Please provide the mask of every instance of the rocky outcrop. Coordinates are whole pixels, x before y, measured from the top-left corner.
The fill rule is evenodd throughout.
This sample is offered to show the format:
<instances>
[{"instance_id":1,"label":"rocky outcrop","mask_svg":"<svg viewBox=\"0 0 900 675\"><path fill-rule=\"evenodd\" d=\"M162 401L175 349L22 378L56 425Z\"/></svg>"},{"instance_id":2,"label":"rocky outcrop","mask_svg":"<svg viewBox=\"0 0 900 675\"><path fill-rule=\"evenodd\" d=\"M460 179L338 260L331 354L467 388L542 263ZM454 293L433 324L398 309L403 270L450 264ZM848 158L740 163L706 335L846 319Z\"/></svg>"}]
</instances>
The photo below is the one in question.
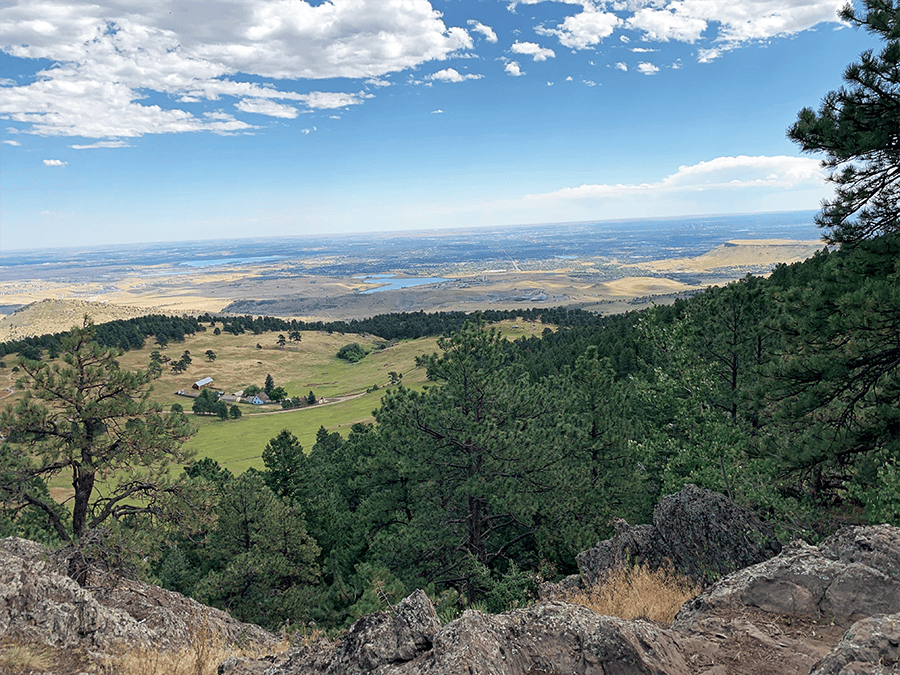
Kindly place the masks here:
<instances>
[{"instance_id":1,"label":"rocky outcrop","mask_svg":"<svg viewBox=\"0 0 900 675\"><path fill-rule=\"evenodd\" d=\"M845 528L817 547L798 541L789 544L777 557L734 573L708 589L681 609L675 621L676 627L688 627L696 616L713 609L750 607L771 613L810 618L824 618L844 626L875 614L900 612L900 539L897 528L885 525Z\"/></svg>"},{"instance_id":2,"label":"rocky outcrop","mask_svg":"<svg viewBox=\"0 0 900 675\"><path fill-rule=\"evenodd\" d=\"M688 485L678 493L664 497L654 509L652 525L620 526L618 535L579 554L576 558L584 583L589 586L602 581L607 572L623 564L645 563L654 569L669 565L697 582L708 582L742 568L765 560L778 553L781 547L774 534L774 529L751 512L719 493Z\"/></svg>"},{"instance_id":3,"label":"rocky outcrop","mask_svg":"<svg viewBox=\"0 0 900 675\"><path fill-rule=\"evenodd\" d=\"M900 529L887 526L844 529L817 548L795 541L776 557L729 575L686 604L671 627L601 616L585 608L553 600L496 616L473 611L439 628L429 599L419 591L402 602L393 612L381 612L359 620L340 641L302 647L268 661L232 661L219 670L230 675L372 674L377 675L558 675L573 673L612 675L841 675L900 672L900 553Z\"/></svg>"},{"instance_id":4,"label":"rocky outcrop","mask_svg":"<svg viewBox=\"0 0 900 675\"><path fill-rule=\"evenodd\" d=\"M900 613L889 616L880 615L867 618L853 624L834 649L824 658L815 665L810 675L880 675L900 672Z\"/></svg>"},{"instance_id":5,"label":"rocky outcrop","mask_svg":"<svg viewBox=\"0 0 900 675\"><path fill-rule=\"evenodd\" d=\"M424 593L418 591L398 606L396 615L382 611L357 621L337 644L301 648L262 670L251 661L224 663L219 673L232 675L264 672L268 675L361 675L503 675L591 673L614 675L687 675L691 672L670 632L644 621L629 621L598 615L583 607L557 602L549 602L503 614L492 615L470 610L438 631L432 620L434 610ZM397 639L391 628L399 628L405 638Z\"/></svg>"},{"instance_id":6,"label":"rocky outcrop","mask_svg":"<svg viewBox=\"0 0 900 675\"><path fill-rule=\"evenodd\" d=\"M83 588L62 573L60 567L39 544L18 538L0 539L0 634L8 639L70 649L77 648L95 652L126 646L137 647L149 645L175 648L187 645L197 638L199 631L207 631L228 642L243 641L275 645L278 639L257 626L236 621L224 612L210 608L177 593L139 582L98 573L96 587Z\"/></svg>"},{"instance_id":7,"label":"rocky outcrop","mask_svg":"<svg viewBox=\"0 0 900 675\"><path fill-rule=\"evenodd\" d=\"M359 619L339 640L296 645L285 652L259 659L233 658L219 665L222 675L564 675L881 675L900 672L900 527L848 527L816 547L798 541L788 545L778 556L731 574L685 605L671 627L598 615L583 607L553 600L495 616L471 610L446 626L440 626L432 602L419 590L395 607ZM195 639L201 624L232 640L247 639L274 645L275 637L175 593L119 578L92 589L81 588L64 576L39 545L19 539L0 540L0 634L5 639L30 641L96 653L124 645L178 646Z\"/></svg>"}]
</instances>

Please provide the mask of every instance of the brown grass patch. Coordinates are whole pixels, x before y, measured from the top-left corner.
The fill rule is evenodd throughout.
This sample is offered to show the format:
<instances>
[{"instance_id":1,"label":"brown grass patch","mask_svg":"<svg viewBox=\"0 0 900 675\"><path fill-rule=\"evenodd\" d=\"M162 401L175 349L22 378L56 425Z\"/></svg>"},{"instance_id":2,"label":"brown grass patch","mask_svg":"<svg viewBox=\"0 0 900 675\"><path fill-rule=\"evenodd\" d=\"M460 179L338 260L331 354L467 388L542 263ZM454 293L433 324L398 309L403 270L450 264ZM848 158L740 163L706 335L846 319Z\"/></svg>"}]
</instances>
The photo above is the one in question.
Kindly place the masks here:
<instances>
[{"instance_id":1,"label":"brown grass patch","mask_svg":"<svg viewBox=\"0 0 900 675\"><path fill-rule=\"evenodd\" d=\"M176 649L168 649L152 646L146 646L135 649L123 648L119 653L104 659L101 672L105 675L216 675L219 664L231 657L257 657L263 654L252 646L238 647L225 641L210 625L205 615L191 623L191 640L189 645ZM286 640L280 649L265 649L266 653L286 650L288 645Z\"/></svg>"},{"instance_id":2,"label":"brown grass patch","mask_svg":"<svg viewBox=\"0 0 900 675\"><path fill-rule=\"evenodd\" d=\"M605 582L585 591L575 593L564 598L567 603L581 605L603 615L614 616L628 620L638 618L661 623L671 623L680 607L701 592L702 588L686 577L670 569L650 570L646 564L629 568L619 568L611 572Z\"/></svg>"},{"instance_id":3,"label":"brown grass patch","mask_svg":"<svg viewBox=\"0 0 900 675\"><path fill-rule=\"evenodd\" d=\"M42 672L54 667L55 663L49 649L41 645L15 644L6 644L0 647L0 673L21 674L36 672Z\"/></svg>"}]
</instances>

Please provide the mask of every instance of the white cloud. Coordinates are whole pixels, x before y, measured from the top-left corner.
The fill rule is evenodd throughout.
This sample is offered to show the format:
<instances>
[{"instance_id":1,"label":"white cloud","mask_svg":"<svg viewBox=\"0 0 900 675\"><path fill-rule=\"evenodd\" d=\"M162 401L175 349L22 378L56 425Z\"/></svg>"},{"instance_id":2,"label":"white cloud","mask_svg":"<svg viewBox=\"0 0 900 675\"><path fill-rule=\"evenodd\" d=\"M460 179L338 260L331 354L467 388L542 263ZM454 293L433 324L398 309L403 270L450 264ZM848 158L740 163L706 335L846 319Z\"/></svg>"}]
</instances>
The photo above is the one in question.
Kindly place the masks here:
<instances>
[{"instance_id":1,"label":"white cloud","mask_svg":"<svg viewBox=\"0 0 900 675\"><path fill-rule=\"evenodd\" d=\"M566 18L558 28L552 29L540 27L535 30L540 34L549 35L556 35L562 45L574 49L586 49L592 47L613 33L614 29L622 23L621 19L614 14L600 11L587 4L583 12Z\"/></svg>"},{"instance_id":2,"label":"white cloud","mask_svg":"<svg viewBox=\"0 0 900 675\"><path fill-rule=\"evenodd\" d=\"M822 22L837 22L836 14L846 0L742 0L738 2L723 0L632 0L617 2L601 2L597 0L559 0L568 4L579 5L583 11L569 16L554 28L540 26L535 29L539 34L557 36L563 45L575 49L590 48L622 26L642 32L645 40L694 43L702 39L714 40L725 51L750 41L797 33L812 28ZM723 52L706 50L700 53L708 62ZM628 35L620 35L619 40L626 45L631 41ZM528 4L536 4L545 0L529 0Z\"/></svg>"},{"instance_id":3,"label":"white cloud","mask_svg":"<svg viewBox=\"0 0 900 675\"><path fill-rule=\"evenodd\" d=\"M656 49L636 47L629 50L633 53L652 53L660 51Z\"/></svg>"},{"instance_id":4,"label":"white cloud","mask_svg":"<svg viewBox=\"0 0 900 675\"><path fill-rule=\"evenodd\" d=\"M428 0L336 0L320 3L304 0L163 0L129 3L113 0L78 3L67 0L10 0L0 11L3 50L18 58L51 60L55 67L40 71L32 82L3 88L0 113L41 135L75 135L96 138L136 137L143 134L200 131L228 133L253 129L252 125L236 118L212 118L179 108L180 103L201 103L225 96L261 100L241 104L262 111L264 99L304 100L290 92L239 81L243 73L279 80L334 78L376 78L436 60L440 61L473 47L472 38L464 28L447 26ZM147 92L166 95L162 102L146 103ZM287 115L290 107L267 105L267 109ZM360 94L352 96L340 106L361 102ZM309 107L336 107L316 105L321 98L307 99Z\"/></svg>"},{"instance_id":5,"label":"white cloud","mask_svg":"<svg viewBox=\"0 0 900 675\"><path fill-rule=\"evenodd\" d=\"M706 49L702 49L698 50L698 63L710 63L724 54L736 48L738 44L734 43L730 43L717 47Z\"/></svg>"},{"instance_id":6,"label":"white cloud","mask_svg":"<svg viewBox=\"0 0 900 675\"><path fill-rule=\"evenodd\" d=\"M628 20L628 26L645 32L647 39L662 41L673 40L692 43L696 41L707 27L707 21L702 18L691 16L684 12L685 3L673 3L668 7L674 7L674 11L645 8L638 11Z\"/></svg>"},{"instance_id":7,"label":"white cloud","mask_svg":"<svg viewBox=\"0 0 900 675\"><path fill-rule=\"evenodd\" d=\"M61 167L66 166L66 162L56 159L44 159L42 163L46 166L55 167Z\"/></svg>"},{"instance_id":8,"label":"white cloud","mask_svg":"<svg viewBox=\"0 0 900 675\"><path fill-rule=\"evenodd\" d=\"M551 193L526 196L527 200L572 199L595 197L620 197L632 194L642 194L685 193L719 189L727 190L762 187L786 189L807 186L820 186L826 182L819 161L811 158L783 156L737 156L733 157L721 157L689 166L680 166L677 172L656 183L583 185L576 188L567 188Z\"/></svg>"},{"instance_id":9,"label":"white cloud","mask_svg":"<svg viewBox=\"0 0 900 675\"><path fill-rule=\"evenodd\" d=\"M14 57L32 60L45 59L54 64L24 81L0 77L0 114L24 132L49 136L76 136L95 139L123 139L149 134L200 132L227 134L252 132L255 113L290 119L304 106L316 110L357 105L370 96L362 93L296 93L309 89L293 82L312 79L346 78L365 81L367 88L387 86L386 76L452 57L474 57L475 42L497 42L495 29L471 18L464 26L449 26L430 0L90 0L5 0L0 9L1 50ZM565 48L590 49L622 27L638 30L646 40L698 43L698 61L706 63L749 41L796 33L832 21L845 0L622 0L554 0L569 6L572 13L554 26L537 26L536 33L555 36ZM555 51L532 42L515 42L510 51L539 61L554 57ZM504 61L507 74L524 75L517 61ZM539 4L545 0L513 0L510 6ZM234 114L206 115L223 108ZM261 79L275 84L254 84ZM618 36L627 45L628 36Z\"/></svg>"},{"instance_id":10,"label":"white cloud","mask_svg":"<svg viewBox=\"0 0 900 675\"><path fill-rule=\"evenodd\" d=\"M469 74L463 75L454 69L452 67L435 72L424 79L431 81L438 81L458 83L468 80L475 80L480 79L484 76L477 74Z\"/></svg>"},{"instance_id":11,"label":"white cloud","mask_svg":"<svg viewBox=\"0 0 900 675\"><path fill-rule=\"evenodd\" d=\"M2 143L5 144L12 146L20 146L21 144L20 142L13 140L3 140Z\"/></svg>"},{"instance_id":12,"label":"white cloud","mask_svg":"<svg viewBox=\"0 0 900 675\"><path fill-rule=\"evenodd\" d=\"M486 40L491 43L495 43L498 41L498 37L492 28L481 23L471 18L467 23L471 26L473 30L483 35Z\"/></svg>"},{"instance_id":13,"label":"white cloud","mask_svg":"<svg viewBox=\"0 0 900 675\"><path fill-rule=\"evenodd\" d=\"M655 3L637 10L627 22L627 26L643 31L647 39L664 41L673 40L688 42L696 42L705 30L717 27L715 38L720 43L738 43L797 33L811 28L820 23L837 21L836 14L844 4L844 0L743 0L739 2L726 2L722 0L674 0L663 7Z\"/></svg>"},{"instance_id":14,"label":"white cloud","mask_svg":"<svg viewBox=\"0 0 900 675\"><path fill-rule=\"evenodd\" d=\"M524 71L522 71L519 63L515 61L508 61L505 66L505 70L509 75L514 76L521 76L525 74Z\"/></svg>"},{"instance_id":15,"label":"white cloud","mask_svg":"<svg viewBox=\"0 0 900 675\"><path fill-rule=\"evenodd\" d=\"M628 68L627 64L624 62L618 62L615 64L615 68L620 70L624 72L627 72Z\"/></svg>"},{"instance_id":16,"label":"white cloud","mask_svg":"<svg viewBox=\"0 0 900 675\"><path fill-rule=\"evenodd\" d=\"M443 114L444 111L440 109L438 109L432 111L432 114Z\"/></svg>"},{"instance_id":17,"label":"white cloud","mask_svg":"<svg viewBox=\"0 0 900 675\"><path fill-rule=\"evenodd\" d=\"M119 140L120 141L101 141L90 144L81 144L69 145L70 148L78 150L90 149L109 148L115 148L132 147L128 142Z\"/></svg>"},{"instance_id":18,"label":"white cloud","mask_svg":"<svg viewBox=\"0 0 900 675\"><path fill-rule=\"evenodd\" d=\"M658 73L660 69L652 63L646 62L638 62L637 70L643 74L648 75L652 75Z\"/></svg>"},{"instance_id":19,"label":"white cloud","mask_svg":"<svg viewBox=\"0 0 900 675\"><path fill-rule=\"evenodd\" d=\"M514 53L532 56L534 61L544 61L555 56L555 52L550 49L542 47L536 43L528 42L517 42L512 45L511 50Z\"/></svg>"},{"instance_id":20,"label":"white cloud","mask_svg":"<svg viewBox=\"0 0 900 675\"><path fill-rule=\"evenodd\" d=\"M304 102L309 107L315 110L341 108L352 105L359 105L366 99L374 98L374 95L363 92L359 92L355 94L338 92L311 92L307 94L298 95L296 98Z\"/></svg>"},{"instance_id":21,"label":"white cloud","mask_svg":"<svg viewBox=\"0 0 900 675\"><path fill-rule=\"evenodd\" d=\"M267 99L243 99L235 104L235 107L243 112L252 113L281 118L290 119L296 118L299 114L296 108L292 106L275 102Z\"/></svg>"}]
</instances>

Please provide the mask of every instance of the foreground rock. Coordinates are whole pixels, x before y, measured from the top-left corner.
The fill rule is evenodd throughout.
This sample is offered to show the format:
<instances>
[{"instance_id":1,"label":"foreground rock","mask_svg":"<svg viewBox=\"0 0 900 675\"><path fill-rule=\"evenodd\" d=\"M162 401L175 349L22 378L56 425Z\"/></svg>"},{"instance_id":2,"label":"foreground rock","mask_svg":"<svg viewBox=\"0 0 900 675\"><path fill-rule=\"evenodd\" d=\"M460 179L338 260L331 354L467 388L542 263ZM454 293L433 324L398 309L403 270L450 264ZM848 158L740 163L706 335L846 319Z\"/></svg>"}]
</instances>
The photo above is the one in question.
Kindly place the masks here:
<instances>
[{"instance_id":1,"label":"foreground rock","mask_svg":"<svg viewBox=\"0 0 900 675\"><path fill-rule=\"evenodd\" d=\"M101 574L94 575L97 585L91 588L83 588L62 573L60 567L39 544L19 538L0 539L0 634L5 640L30 644L35 643L93 654L100 654L149 646L176 649L187 646L198 640L201 632L227 642L243 641L275 646L278 641L273 635L256 626L236 621L224 612L210 608L179 594L136 581Z\"/></svg>"},{"instance_id":2,"label":"foreground rock","mask_svg":"<svg viewBox=\"0 0 900 675\"><path fill-rule=\"evenodd\" d=\"M845 528L815 548L799 540L789 544L777 557L734 573L708 589L681 609L674 626L687 629L696 618L714 609L755 608L769 613L809 618L822 618L846 627L854 621L874 615L900 612L900 539L897 528L886 525Z\"/></svg>"},{"instance_id":3,"label":"foreground rock","mask_svg":"<svg viewBox=\"0 0 900 675\"><path fill-rule=\"evenodd\" d=\"M879 615L862 620L854 624L842 638L838 645L824 658L814 666L811 675L877 675L900 672L900 613L889 616Z\"/></svg>"},{"instance_id":4,"label":"foreground rock","mask_svg":"<svg viewBox=\"0 0 900 675\"><path fill-rule=\"evenodd\" d=\"M299 675L303 674L352 675L367 673L374 675L502 675L590 673L624 675L687 675L691 672L670 632L644 621L629 621L598 615L583 607L557 602L549 602L499 615L471 611L437 631L435 611L424 593L418 591L398 605L396 616L384 611L360 619L337 645L321 644L312 649L303 647L272 666L262 669L250 662L237 660L224 664L219 672L231 675L265 672L270 675ZM410 606L415 606L416 623L409 623ZM393 631L398 628L408 637L399 640Z\"/></svg>"},{"instance_id":5,"label":"foreground rock","mask_svg":"<svg viewBox=\"0 0 900 675\"><path fill-rule=\"evenodd\" d=\"M440 628L432 604L420 590L389 612L380 612L359 620L340 641L304 646L265 661L233 660L222 665L220 673L234 675L362 674L385 675L566 675L572 673L606 675L871 675L900 671L900 529L887 526L846 528L816 548L796 541L772 559L738 571L715 584L683 607L671 627L601 616L585 608L553 601L495 616L473 611Z\"/></svg>"},{"instance_id":6,"label":"foreground rock","mask_svg":"<svg viewBox=\"0 0 900 675\"><path fill-rule=\"evenodd\" d=\"M900 672L900 527L848 527L815 548L799 541L787 546L778 556L729 575L683 606L672 627L602 616L582 607L553 600L497 616L470 611L441 628L428 596L419 590L393 608L361 618L337 641L302 645L262 659L229 659L218 666L222 675L358 675L569 675L871 675ZM93 654L146 645L175 649L196 640L203 625L229 640L254 641L275 647L275 637L258 628L244 624L177 594L123 579L103 579L99 587L83 590L62 574L39 545L19 539L0 540L0 635L4 641L36 642ZM58 675L95 672L85 668L55 671Z\"/></svg>"},{"instance_id":7,"label":"foreground rock","mask_svg":"<svg viewBox=\"0 0 900 675\"><path fill-rule=\"evenodd\" d=\"M606 573L622 564L645 563L652 569L669 566L697 582L706 583L747 566L766 560L779 552L781 547L775 536L772 526L759 520L754 513L736 504L720 493L687 485L680 492L664 497L654 509L652 524L631 527L622 521L617 522L618 535L579 554L576 558L584 582L589 586L602 581Z\"/></svg>"}]
</instances>

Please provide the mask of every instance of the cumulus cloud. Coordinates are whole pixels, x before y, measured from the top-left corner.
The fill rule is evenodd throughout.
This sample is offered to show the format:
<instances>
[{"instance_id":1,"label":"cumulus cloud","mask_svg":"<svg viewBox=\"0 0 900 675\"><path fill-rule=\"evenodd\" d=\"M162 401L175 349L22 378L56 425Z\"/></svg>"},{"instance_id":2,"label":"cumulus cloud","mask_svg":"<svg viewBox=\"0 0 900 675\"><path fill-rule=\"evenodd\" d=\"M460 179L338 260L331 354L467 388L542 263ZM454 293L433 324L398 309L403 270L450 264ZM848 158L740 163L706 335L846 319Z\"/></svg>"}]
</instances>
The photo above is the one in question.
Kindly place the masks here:
<instances>
[{"instance_id":1,"label":"cumulus cloud","mask_svg":"<svg viewBox=\"0 0 900 675\"><path fill-rule=\"evenodd\" d=\"M575 188L567 188L551 193L539 195L529 195L525 199L572 199L594 197L617 197L633 194L655 194L728 189L728 190L763 187L787 189L805 186L818 186L824 184L825 178L819 162L812 158L781 156L737 156L733 157L721 157L688 166L682 166L673 174L656 183L583 185Z\"/></svg>"},{"instance_id":2,"label":"cumulus cloud","mask_svg":"<svg viewBox=\"0 0 900 675\"><path fill-rule=\"evenodd\" d=\"M575 15L567 17L558 28L537 27L536 32L546 35L556 35L563 46L580 50L592 47L613 33L614 29L622 23L621 19L612 13L600 11L587 4L584 11Z\"/></svg>"},{"instance_id":3,"label":"cumulus cloud","mask_svg":"<svg viewBox=\"0 0 900 675\"><path fill-rule=\"evenodd\" d=\"M66 166L66 162L56 159L44 159L42 163L46 166L55 167L61 167Z\"/></svg>"},{"instance_id":4,"label":"cumulus cloud","mask_svg":"<svg viewBox=\"0 0 900 675\"><path fill-rule=\"evenodd\" d=\"M525 74L524 71L522 71L519 63L515 61L510 61L505 64L505 70L509 75L514 76L521 76Z\"/></svg>"},{"instance_id":5,"label":"cumulus cloud","mask_svg":"<svg viewBox=\"0 0 900 675\"><path fill-rule=\"evenodd\" d=\"M473 19L466 22L471 26L473 30L481 34L488 42L493 43L498 42L498 37L492 28Z\"/></svg>"},{"instance_id":6,"label":"cumulus cloud","mask_svg":"<svg viewBox=\"0 0 900 675\"><path fill-rule=\"evenodd\" d=\"M530 42L517 42L512 45L511 50L514 53L532 56L534 61L544 61L555 56L555 52L548 48L544 48L536 43Z\"/></svg>"},{"instance_id":7,"label":"cumulus cloud","mask_svg":"<svg viewBox=\"0 0 900 675\"><path fill-rule=\"evenodd\" d=\"M246 112L281 118L290 119L296 118L299 114L297 109L292 106L275 102L267 99L243 99L235 104L236 109Z\"/></svg>"},{"instance_id":8,"label":"cumulus cloud","mask_svg":"<svg viewBox=\"0 0 900 675\"><path fill-rule=\"evenodd\" d=\"M652 75L658 73L660 69L652 63L646 62L640 62L637 66L637 70L643 74L648 75Z\"/></svg>"},{"instance_id":9,"label":"cumulus cloud","mask_svg":"<svg viewBox=\"0 0 900 675\"><path fill-rule=\"evenodd\" d=\"M2 143L5 144L12 146L20 146L21 144L20 142L13 140L3 140Z\"/></svg>"},{"instance_id":10,"label":"cumulus cloud","mask_svg":"<svg viewBox=\"0 0 900 675\"><path fill-rule=\"evenodd\" d=\"M27 127L28 132L46 135L75 135L96 138L135 137L143 134L200 131L231 133L253 129L253 125L234 117L209 117L179 108L177 104L213 101L225 95L239 98L238 112L270 110L286 117L292 105L263 103L278 98L298 100L291 92L241 81L247 75L282 80L336 78L377 78L436 60L443 60L473 47L472 38L464 28L447 26L428 0L337 0L321 3L305 0L160 0L150 3L122 3L117 0L77 3L66 0L10 0L0 11L0 27L4 36L4 51L17 58L51 60L55 66L38 72L31 83L5 84L0 102L0 114ZM146 92L162 94L168 98L148 105ZM359 94L354 100L340 105L361 102Z\"/></svg>"},{"instance_id":11,"label":"cumulus cloud","mask_svg":"<svg viewBox=\"0 0 900 675\"><path fill-rule=\"evenodd\" d=\"M643 31L647 39L663 41L674 40L692 43L699 39L704 31L715 25L717 29L715 40L720 43L733 44L797 33L824 22L835 22L837 13L844 4L844 0L744 0L740 3L717 0L673 0L663 8L653 5L638 9L627 22L627 26Z\"/></svg>"},{"instance_id":12,"label":"cumulus cloud","mask_svg":"<svg viewBox=\"0 0 900 675\"><path fill-rule=\"evenodd\" d=\"M591 48L620 27L640 31L645 40L662 42L673 41L692 43L707 39L716 43L715 48L704 48L700 53L701 61L710 61L726 51L751 41L798 33L824 22L835 22L837 13L846 0L744 0L737 2L722 0L632 0L602 3L594 0L564 0L567 4L580 5L581 11L567 17L555 27L539 26L535 29L539 34L556 36L562 45L575 49ZM620 35L619 40L626 44L632 40L626 35ZM529 0L528 4L535 4L544 0Z\"/></svg>"},{"instance_id":13,"label":"cumulus cloud","mask_svg":"<svg viewBox=\"0 0 900 675\"><path fill-rule=\"evenodd\" d=\"M362 103L367 99L373 98L374 95L362 91L357 93L329 92L312 92L308 94L299 95L298 99L302 101L309 107L315 110L341 108L353 105L358 105Z\"/></svg>"},{"instance_id":14,"label":"cumulus cloud","mask_svg":"<svg viewBox=\"0 0 900 675\"><path fill-rule=\"evenodd\" d=\"M683 11L685 7L684 3L678 4L674 3L668 7L674 7L674 11L649 8L644 8L635 13L628 21L628 27L644 31L647 39L661 41L677 40L677 41L693 43L699 38L707 26L707 21L702 18L691 16Z\"/></svg>"},{"instance_id":15,"label":"cumulus cloud","mask_svg":"<svg viewBox=\"0 0 900 675\"><path fill-rule=\"evenodd\" d=\"M627 64L624 62L618 62L615 64L615 68L620 70L624 72L627 72L628 68Z\"/></svg>"},{"instance_id":16,"label":"cumulus cloud","mask_svg":"<svg viewBox=\"0 0 900 675\"><path fill-rule=\"evenodd\" d=\"M426 77L425 79L431 81L438 81L458 83L468 80L474 80L481 79L483 76L479 74L468 74L464 75L452 68L448 68L436 72Z\"/></svg>"}]
</instances>

